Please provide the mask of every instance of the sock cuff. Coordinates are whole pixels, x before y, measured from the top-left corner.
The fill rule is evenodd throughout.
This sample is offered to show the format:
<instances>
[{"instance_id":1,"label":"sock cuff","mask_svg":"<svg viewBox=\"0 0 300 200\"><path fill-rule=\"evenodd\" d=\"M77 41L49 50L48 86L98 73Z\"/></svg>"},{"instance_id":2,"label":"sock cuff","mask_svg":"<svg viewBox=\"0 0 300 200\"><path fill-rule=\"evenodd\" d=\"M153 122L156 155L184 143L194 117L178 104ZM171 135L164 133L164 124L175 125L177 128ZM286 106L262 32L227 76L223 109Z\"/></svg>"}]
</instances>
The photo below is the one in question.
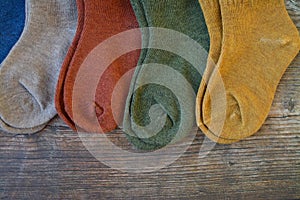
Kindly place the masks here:
<instances>
[{"instance_id":1,"label":"sock cuff","mask_svg":"<svg viewBox=\"0 0 300 200\"><path fill-rule=\"evenodd\" d=\"M58 24L62 22L65 23L62 25L66 25L73 26L75 25L69 22L77 22L77 11L76 0L60 1L62 0L50 0L46 1L34 0L27 0L26 3L26 14L27 20L34 21L36 19L39 21L47 22L47 26L49 21ZM44 17L39 17L42 16Z\"/></svg>"},{"instance_id":2,"label":"sock cuff","mask_svg":"<svg viewBox=\"0 0 300 200\"><path fill-rule=\"evenodd\" d=\"M242 6L251 7L268 6L280 6L285 5L285 4L284 0L219 0L220 5L223 7L229 6L232 7L244 7Z\"/></svg>"},{"instance_id":3,"label":"sock cuff","mask_svg":"<svg viewBox=\"0 0 300 200\"><path fill-rule=\"evenodd\" d=\"M199 2L201 6L202 7L207 9L212 8L219 8L219 0L199 0Z\"/></svg>"},{"instance_id":4,"label":"sock cuff","mask_svg":"<svg viewBox=\"0 0 300 200\"><path fill-rule=\"evenodd\" d=\"M199 0L200 5L204 15L205 19L206 22L208 27L212 27L221 28L221 11L220 7L219 0Z\"/></svg>"}]
</instances>

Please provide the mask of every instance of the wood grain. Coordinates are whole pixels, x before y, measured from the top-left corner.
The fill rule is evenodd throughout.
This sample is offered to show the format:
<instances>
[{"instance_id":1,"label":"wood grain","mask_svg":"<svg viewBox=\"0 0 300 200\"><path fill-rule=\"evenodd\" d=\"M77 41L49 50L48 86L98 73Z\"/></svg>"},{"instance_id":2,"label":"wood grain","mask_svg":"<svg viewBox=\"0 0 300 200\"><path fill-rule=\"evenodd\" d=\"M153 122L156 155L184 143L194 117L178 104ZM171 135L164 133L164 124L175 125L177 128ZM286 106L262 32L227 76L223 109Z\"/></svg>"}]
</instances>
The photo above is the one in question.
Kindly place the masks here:
<instances>
[{"instance_id":1,"label":"wood grain","mask_svg":"<svg viewBox=\"0 0 300 200\"><path fill-rule=\"evenodd\" d=\"M199 132L189 149L176 161L168 166L158 171L146 173L129 173L118 171L107 166L95 159L83 145L80 138L58 119L53 120L42 132L30 136L18 135L12 137L0 132L0 199L137 199L286 199L300 199L300 193L300 54L286 71L280 83L269 117L262 128L256 135L238 143L230 145L216 145L205 158L199 158L198 154L204 138L203 134ZM288 11L300 31L300 2L296 0L288 0L287 5ZM108 135L110 140L128 150L132 149L119 129ZM119 159L116 154L114 159Z\"/></svg>"}]
</instances>

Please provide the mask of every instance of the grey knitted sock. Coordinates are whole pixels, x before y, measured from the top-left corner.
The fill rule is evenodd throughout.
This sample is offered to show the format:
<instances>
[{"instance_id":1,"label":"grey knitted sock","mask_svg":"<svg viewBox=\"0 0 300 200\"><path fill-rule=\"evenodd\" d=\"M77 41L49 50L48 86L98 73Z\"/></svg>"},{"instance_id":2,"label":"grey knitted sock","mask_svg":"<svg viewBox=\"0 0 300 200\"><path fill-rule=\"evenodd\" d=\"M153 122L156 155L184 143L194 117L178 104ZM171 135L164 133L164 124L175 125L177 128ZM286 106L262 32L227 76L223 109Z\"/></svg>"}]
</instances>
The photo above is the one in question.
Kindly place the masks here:
<instances>
[{"instance_id":1,"label":"grey knitted sock","mask_svg":"<svg viewBox=\"0 0 300 200\"><path fill-rule=\"evenodd\" d=\"M76 0L49 0L45 1L37 0L26 0L26 24L21 37L8 56L3 62L0 69L0 115L1 121L0 126L5 130L12 133L32 133L41 130L46 124L50 120L56 115L54 104L54 99L55 89L60 69L65 56L75 34L77 23L77 17Z\"/></svg>"}]
</instances>

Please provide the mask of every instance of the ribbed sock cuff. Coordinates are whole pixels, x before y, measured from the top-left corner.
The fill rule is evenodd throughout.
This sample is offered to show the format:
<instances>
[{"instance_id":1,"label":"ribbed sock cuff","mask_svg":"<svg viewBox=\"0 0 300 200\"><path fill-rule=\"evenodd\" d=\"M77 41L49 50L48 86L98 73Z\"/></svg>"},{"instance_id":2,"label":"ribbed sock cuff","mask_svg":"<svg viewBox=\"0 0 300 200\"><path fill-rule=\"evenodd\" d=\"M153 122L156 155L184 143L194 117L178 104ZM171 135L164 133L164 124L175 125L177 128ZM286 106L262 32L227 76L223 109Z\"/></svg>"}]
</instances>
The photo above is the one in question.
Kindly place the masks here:
<instances>
[{"instance_id":1,"label":"ribbed sock cuff","mask_svg":"<svg viewBox=\"0 0 300 200\"><path fill-rule=\"evenodd\" d=\"M205 20L208 26L214 26L214 24L219 24L221 20L221 12L220 7L219 0L199 0L199 2L201 6L201 8L205 17Z\"/></svg>"},{"instance_id":2,"label":"ribbed sock cuff","mask_svg":"<svg viewBox=\"0 0 300 200\"><path fill-rule=\"evenodd\" d=\"M199 2L201 6L202 7L207 9L212 8L219 8L219 0L199 0Z\"/></svg>"},{"instance_id":3,"label":"ribbed sock cuff","mask_svg":"<svg viewBox=\"0 0 300 200\"><path fill-rule=\"evenodd\" d=\"M225 6L235 6L239 7L244 6L250 7L267 6L284 6L285 4L284 0L219 0L219 2L222 7Z\"/></svg>"}]
</instances>

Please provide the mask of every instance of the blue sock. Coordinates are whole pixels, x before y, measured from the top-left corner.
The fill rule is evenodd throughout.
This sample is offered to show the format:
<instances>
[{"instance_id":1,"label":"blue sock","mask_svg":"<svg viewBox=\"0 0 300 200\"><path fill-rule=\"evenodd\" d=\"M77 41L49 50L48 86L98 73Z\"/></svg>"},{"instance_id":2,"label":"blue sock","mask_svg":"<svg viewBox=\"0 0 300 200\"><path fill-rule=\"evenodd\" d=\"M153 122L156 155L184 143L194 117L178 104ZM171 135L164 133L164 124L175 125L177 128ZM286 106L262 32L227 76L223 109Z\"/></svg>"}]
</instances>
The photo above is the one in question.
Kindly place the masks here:
<instances>
[{"instance_id":1,"label":"blue sock","mask_svg":"<svg viewBox=\"0 0 300 200\"><path fill-rule=\"evenodd\" d=\"M0 0L0 63L5 59L11 49L18 40L23 30L25 21L25 0Z\"/></svg>"}]
</instances>

